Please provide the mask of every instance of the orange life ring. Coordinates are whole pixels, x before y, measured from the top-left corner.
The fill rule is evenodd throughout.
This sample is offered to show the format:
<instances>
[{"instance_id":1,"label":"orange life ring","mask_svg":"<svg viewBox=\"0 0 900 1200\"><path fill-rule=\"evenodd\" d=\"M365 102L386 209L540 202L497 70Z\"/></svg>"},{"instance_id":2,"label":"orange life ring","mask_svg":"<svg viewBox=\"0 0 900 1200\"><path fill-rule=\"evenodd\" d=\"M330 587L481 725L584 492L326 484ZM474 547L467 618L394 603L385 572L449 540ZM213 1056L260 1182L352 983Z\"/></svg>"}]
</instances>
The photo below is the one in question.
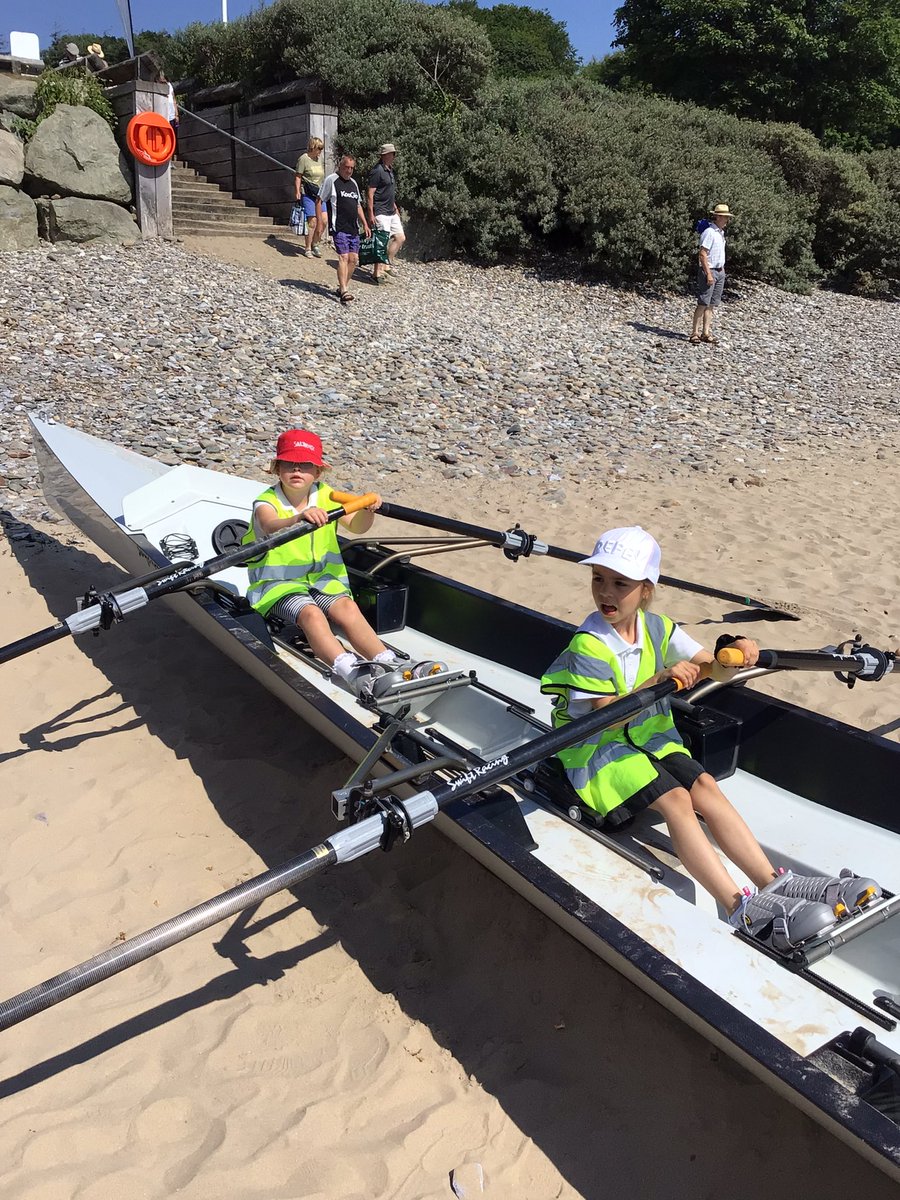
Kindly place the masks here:
<instances>
[{"instance_id":1,"label":"orange life ring","mask_svg":"<svg viewBox=\"0 0 900 1200\"><path fill-rule=\"evenodd\" d=\"M169 121L159 113L147 112L137 114L130 119L126 131L126 144L134 157L146 165L160 166L171 160L176 148L176 135Z\"/></svg>"}]
</instances>

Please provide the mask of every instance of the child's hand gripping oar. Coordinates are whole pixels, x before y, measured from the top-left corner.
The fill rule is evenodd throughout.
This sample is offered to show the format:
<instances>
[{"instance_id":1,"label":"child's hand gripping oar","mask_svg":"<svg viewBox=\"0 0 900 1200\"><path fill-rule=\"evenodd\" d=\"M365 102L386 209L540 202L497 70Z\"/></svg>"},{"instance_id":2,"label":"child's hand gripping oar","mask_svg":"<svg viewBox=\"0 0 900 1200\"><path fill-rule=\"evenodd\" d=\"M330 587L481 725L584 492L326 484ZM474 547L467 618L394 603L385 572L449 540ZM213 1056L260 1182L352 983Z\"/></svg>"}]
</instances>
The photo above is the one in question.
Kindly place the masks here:
<instances>
[{"instance_id":1,"label":"child's hand gripping oar","mask_svg":"<svg viewBox=\"0 0 900 1200\"><path fill-rule=\"evenodd\" d=\"M144 586L117 587L97 596L97 600L54 625L0 648L0 663L4 663L64 637L107 628L123 619L127 614L145 606L154 600L192 586L230 567L243 565L277 547L313 532L318 526L306 521L280 530L269 537L214 557L198 565L175 566L171 573L160 579L157 572L141 578ZM377 506L381 497L373 493L358 496L334 492L342 506L329 512L326 524L366 508Z\"/></svg>"}]
</instances>

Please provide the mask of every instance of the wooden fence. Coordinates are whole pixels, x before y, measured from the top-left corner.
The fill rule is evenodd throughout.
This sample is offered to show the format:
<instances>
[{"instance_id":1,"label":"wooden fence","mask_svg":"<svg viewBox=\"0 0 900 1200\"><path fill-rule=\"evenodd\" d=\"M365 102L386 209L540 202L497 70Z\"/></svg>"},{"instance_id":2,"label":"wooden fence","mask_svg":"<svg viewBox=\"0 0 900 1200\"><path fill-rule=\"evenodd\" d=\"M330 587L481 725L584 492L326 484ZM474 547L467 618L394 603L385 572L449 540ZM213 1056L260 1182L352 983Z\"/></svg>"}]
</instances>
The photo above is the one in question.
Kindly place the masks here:
<instances>
[{"instance_id":1,"label":"wooden fence","mask_svg":"<svg viewBox=\"0 0 900 1200\"><path fill-rule=\"evenodd\" d=\"M331 169L332 151L337 132L337 109L305 95L293 97L293 102L279 107L259 107L259 98L243 103L233 102L201 107L201 95L185 98L186 107L218 128L211 129L182 108L178 139L178 154L200 173L260 210L263 214L287 223L294 196L293 175L232 138L238 138L282 163L292 172L298 158L306 150L309 137L317 136L323 139L326 171Z\"/></svg>"}]
</instances>

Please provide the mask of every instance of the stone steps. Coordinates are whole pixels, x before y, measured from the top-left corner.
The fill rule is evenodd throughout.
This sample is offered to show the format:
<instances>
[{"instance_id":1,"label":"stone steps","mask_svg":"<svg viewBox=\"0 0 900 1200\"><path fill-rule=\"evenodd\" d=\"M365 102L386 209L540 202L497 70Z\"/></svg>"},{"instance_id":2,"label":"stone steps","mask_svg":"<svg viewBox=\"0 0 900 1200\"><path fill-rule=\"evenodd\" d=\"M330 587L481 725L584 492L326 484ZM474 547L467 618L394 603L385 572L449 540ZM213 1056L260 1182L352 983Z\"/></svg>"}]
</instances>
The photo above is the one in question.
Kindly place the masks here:
<instances>
[{"instance_id":1,"label":"stone steps","mask_svg":"<svg viewBox=\"0 0 900 1200\"><path fill-rule=\"evenodd\" d=\"M278 231L287 232L287 227L280 225L271 217L263 216L258 210L213 182L207 180L194 169L184 163L174 160L171 169L173 227L176 235L213 236L257 236Z\"/></svg>"}]
</instances>

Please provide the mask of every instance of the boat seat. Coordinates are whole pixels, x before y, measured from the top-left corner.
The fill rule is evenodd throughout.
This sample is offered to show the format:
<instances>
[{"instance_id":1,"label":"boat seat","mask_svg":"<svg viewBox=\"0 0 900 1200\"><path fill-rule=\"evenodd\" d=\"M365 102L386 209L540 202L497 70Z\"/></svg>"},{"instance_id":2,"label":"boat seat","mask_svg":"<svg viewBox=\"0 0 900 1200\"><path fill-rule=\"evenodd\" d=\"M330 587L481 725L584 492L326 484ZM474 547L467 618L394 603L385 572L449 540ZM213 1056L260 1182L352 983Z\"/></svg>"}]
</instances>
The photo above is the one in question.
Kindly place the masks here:
<instances>
[{"instance_id":1,"label":"boat seat","mask_svg":"<svg viewBox=\"0 0 900 1200\"><path fill-rule=\"evenodd\" d=\"M570 817L577 819L594 828L610 832L628 825L634 820L634 815L626 810L621 811L615 809L605 816L584 803L570 783L558 758L554 757L541 762L534 770L535 783L553 804L567 812Z\"/></svg>"}]
</instances>

